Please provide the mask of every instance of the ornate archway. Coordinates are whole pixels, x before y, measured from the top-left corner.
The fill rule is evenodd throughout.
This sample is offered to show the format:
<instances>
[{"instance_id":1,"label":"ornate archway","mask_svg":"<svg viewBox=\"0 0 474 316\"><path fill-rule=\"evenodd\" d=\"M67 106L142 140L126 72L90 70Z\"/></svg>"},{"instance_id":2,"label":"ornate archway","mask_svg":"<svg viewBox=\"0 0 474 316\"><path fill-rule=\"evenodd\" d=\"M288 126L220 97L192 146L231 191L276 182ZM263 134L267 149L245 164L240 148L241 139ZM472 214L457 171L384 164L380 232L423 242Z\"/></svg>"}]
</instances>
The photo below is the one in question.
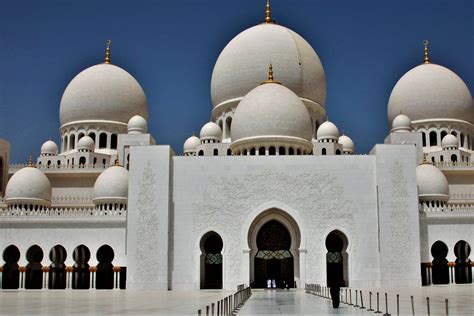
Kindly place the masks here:
<instances>
[{"instance_id":1,"label":"ornate archway","mask_svg":"<svg viewBox=\"0 0 474 316\"><path fill-rule=\"evenodd\" d=\"M262 213L255 218L250 227L248 234L248 242L250 250L249 259L250 284L254 287L266 288L268 279L275 280L276 286L280 288L285 283L294 288L296 278L299 279L300 273L299 247L301 238L300 230L294 219L287 213L278 209L271 209Z\"/></svg>"}]
</instances>

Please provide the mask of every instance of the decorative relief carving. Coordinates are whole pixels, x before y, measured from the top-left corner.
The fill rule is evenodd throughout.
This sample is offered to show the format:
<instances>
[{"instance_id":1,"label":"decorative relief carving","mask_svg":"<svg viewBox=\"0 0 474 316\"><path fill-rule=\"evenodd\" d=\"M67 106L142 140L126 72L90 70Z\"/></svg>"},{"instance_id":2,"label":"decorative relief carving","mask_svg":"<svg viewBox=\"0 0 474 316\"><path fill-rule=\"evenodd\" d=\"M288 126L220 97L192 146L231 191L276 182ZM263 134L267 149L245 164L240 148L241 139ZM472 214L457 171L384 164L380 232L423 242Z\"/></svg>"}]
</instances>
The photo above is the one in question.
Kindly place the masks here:
<instances>
[{"instance_id":1,"label":"decorative relief carving","mask_svg":"<svg viewBox=\"0 0 474 316\"><path fill-rule=\"evenodd\" d=\"M234 175L220 176L209 175L209 184L203 194L204 199L196 202L192 205L196 209L194 221L194 237L205 231L209 227L215 227L225 232L226 251L225 256L227 276L240 276L241 260L241 230L248 213L260 205L269 201L280 201L290 206L299 212L303 218L307 233L307 252L306 267L316 266L314 261L324 258L326 253L324 241L312 237L319 236L330 227L335 227L352 236L353 213L350 205L344 198L344 192L343 185L333 176L326 172L316 171L312 173L296 173L292 170L285 171L266 168L252 173L248 173L240 177ZM316 271L307 269L307 278L315 278ZM349 242L356 244L355 238Z\"/></svg>"},{"instance_id":2,"label":"decorative relief carving","mask_svg":"<svg viewBox=\"0 0 474 316\"><path fill-rule=\"evenodd\" d=\"M135 275L137 283L156 283L158 280L158 273L150 273L150 271L155 270L159 268L157 243L158 237L158 215L156 211L156 191L156 174L151 166L151 162L148 161L142 173L142 177L139 184L138 203L138 217L135 230L136 236L136 247L135 260L139 263Z\"/></svg>"}]
</instances>

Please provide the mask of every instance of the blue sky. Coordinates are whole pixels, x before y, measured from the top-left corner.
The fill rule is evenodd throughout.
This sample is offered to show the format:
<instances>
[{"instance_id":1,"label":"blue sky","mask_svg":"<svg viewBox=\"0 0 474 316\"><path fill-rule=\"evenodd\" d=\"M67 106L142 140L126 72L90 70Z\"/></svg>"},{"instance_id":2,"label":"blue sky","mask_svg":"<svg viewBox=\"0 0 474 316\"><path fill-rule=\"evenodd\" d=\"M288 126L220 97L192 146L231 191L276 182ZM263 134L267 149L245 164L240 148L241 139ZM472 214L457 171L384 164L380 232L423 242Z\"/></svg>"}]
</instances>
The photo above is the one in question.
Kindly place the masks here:
<instances>
[{"instance_id":1,"label":"blue sky","mask_svg":"<svg viewBox=\"0 0 474 316\"><path fill-rule=\"evenodd\" d=\"M141 84L148 98L150 130L159 144L170 144L179 154L186 138L208 121L211 113L210 82L213 66L220 52L233 37L247 28L264 21L265 0L101 1L46 1L2 1L0 13L0 136L11 142L11 162L26 162L29 152L37 157L42 143L50 137L59 144L59 103L66 85L80 70L103 61L105 40L112 38L112 62L130 72ZM396 1L290 0L272 0L272 17L280 24L290 28L303 36L317 52L325 69L328 86L326 108L331 120L355 141L357 153L367 153L374 144L382 142L388 131L386 107L391 90L399 78L406 72L423 61L423 39L430 40L430 59L455 71L466 82L472 93L474 80L473 46L474 40L473 0L400 0Z\"/></svg>"}]
</instances>

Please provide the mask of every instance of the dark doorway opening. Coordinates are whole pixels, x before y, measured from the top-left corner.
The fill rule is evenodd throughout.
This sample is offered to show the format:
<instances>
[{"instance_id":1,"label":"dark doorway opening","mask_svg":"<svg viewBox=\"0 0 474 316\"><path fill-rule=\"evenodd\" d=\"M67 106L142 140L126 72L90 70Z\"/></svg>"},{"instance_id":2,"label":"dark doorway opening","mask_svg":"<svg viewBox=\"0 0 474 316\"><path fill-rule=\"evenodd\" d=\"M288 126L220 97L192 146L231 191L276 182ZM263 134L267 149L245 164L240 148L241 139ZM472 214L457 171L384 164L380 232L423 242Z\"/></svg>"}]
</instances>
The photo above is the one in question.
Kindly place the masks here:
<instances>
[{"instance_id":1,"label":"dark doorway opening","mask_svg":"<svg viewBox=\"0 0 474 316\"><path fill-rule=\"evenodd\" d=\"M37 245L32 245L27 251L26 256L28 263L26 267L25 289L42 289L43 277L42 266L41 262L43 258L43 252L41 248Z\"/></svg>"},{"instance_id":2,"label":"dark doorway opening","mask_svg":"<svg viewBox=\"0 0 474 316\"><path fill-rule=\"evenodd\" d=\"M448 249L447 245L443 242L438 240L432 245L431 249L431 253L433 257L432 266L432 284L449 284L449 272L448 261L446 257L448 253Z\"/></svg>"},{"instance_id":3,"label":"dark doorway opening","mask_svg":"<svg viewBox=\"0 0 474 316\"><path fill-rule=\"evenodd\" d=\"M2 279L2 289L19 289L19 279L20 281L18 260L20 259L20 252L18 248L14 245L10 245L4 250L3 255L3 260L6 262L3 266Z\"/></svg>"},{"instance_id":4,"label":"dark doorway opening","mask_svg":"<svg viewBox=\"0 0 474 316\"><path fill-rule=\"evenodd\" d=\"M223 248L223 243L222 239L219 234L212 232L208 232L202 237L201 242L201 249L202 253L201 260L201 289L223 289L223 273L222 269L223 257L221 252Z\"/></svg>"},{"instance_id":5,"label":"dark doorway opening","mask_svg":"<svg viewBox=\"0 0 474 316\"><path fill-rule=\"evenodd\" d=\"M291 243L291 236L288 230L283 224L276 220L270 220L261 227L257 235L257 253L254 259L254 288L267 288L268 280L275 281L276 287L281 288L286 284L290 287L294 287L294 259L290 251Z\"/></svg>"},{"instance_id":6,"label":"dark doorway opening","mask_svg":"<svg viewBox=\"0 0 474 316\"><path fill-rule=\"evenodd\" d=\"M327 285L331 286L348 287L348 256L346 251L348 242L346 236L342 232L335 230L330 233L327 237L325 242L327 251L326 256L326 263Z\"/></svg>"}]
</instances>

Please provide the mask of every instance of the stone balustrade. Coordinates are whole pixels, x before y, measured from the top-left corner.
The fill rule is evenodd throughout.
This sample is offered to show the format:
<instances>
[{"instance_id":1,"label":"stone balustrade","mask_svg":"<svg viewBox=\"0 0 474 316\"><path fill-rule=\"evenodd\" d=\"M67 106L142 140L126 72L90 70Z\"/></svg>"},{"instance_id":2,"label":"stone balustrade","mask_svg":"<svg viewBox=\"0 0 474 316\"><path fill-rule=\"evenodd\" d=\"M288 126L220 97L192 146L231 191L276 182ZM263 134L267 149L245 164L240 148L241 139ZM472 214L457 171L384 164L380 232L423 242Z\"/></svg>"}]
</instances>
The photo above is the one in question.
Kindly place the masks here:
<instances>
[{"instance_id":1,"label":"stone balustrade","mask_svg":"<svg viewBox=\"0 0 474 316\"><path fill-rule=\"evenodd\" d=\"M126 210L99 210L93 207L89 208L48 208L41 210L31 210L23 208L17 207L19 208L0 208L0 217L126 217Z\"/></svg>"}]
</instances>

